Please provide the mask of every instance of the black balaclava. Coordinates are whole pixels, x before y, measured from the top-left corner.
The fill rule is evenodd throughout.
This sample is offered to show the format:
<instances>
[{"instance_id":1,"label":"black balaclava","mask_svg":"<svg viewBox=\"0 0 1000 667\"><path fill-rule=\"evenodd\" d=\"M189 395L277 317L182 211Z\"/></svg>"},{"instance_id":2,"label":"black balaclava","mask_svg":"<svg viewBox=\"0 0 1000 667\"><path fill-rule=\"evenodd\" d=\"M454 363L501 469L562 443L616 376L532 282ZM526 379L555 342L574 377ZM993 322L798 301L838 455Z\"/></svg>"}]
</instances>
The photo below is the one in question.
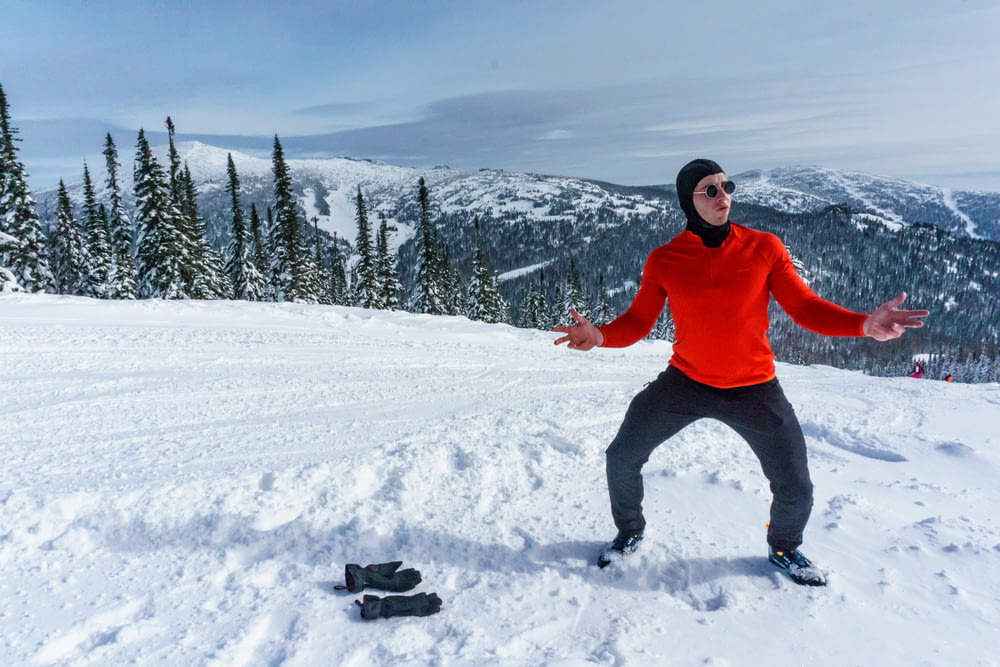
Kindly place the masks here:
<instances>
[{"instance_id":1,"label":"black balaclava","mask_svg":"<svg viewBox=\"0 0 1000 667\"><path fill-rule=\"evenodd\" d=\"M687 218L687 229L699 236L706 247L714 248L719 247L728 236L731 228L729 220L722 226L714 226L705 221L696 211L693 199L693 193L698 183L707 176L720 173L724 171L716 162L706 159L696 159L683 166L676 177L676 189L680 205Z\"/></svg>"}]
</instances>

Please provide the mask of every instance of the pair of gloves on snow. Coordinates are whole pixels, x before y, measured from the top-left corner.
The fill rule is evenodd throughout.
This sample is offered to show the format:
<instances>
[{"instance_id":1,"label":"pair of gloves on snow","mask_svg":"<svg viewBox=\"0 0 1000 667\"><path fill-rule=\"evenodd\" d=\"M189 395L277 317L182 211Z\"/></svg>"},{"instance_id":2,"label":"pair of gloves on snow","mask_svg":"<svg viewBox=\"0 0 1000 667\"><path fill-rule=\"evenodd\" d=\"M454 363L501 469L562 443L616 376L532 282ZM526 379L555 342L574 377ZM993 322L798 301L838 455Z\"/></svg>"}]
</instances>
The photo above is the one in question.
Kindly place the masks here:
<instances>
[{"instance_id":1,"label":"pair of gloves on snow","mask_svg":"<svg viewBox=\"0 0 1000 667\"><path fill-rule=\"evenodd\" d=\"M381 564L371 564L363 568L356 564L346 564L345 569L345 585L334 587L338 590L347 590L352 593L362 592L366 587L391 592L404 592L412 589L421 582L420 572L412 568L399 571L402 561L395 561ZM442 602L436 593L420 593L408 596L394 595L382 597L366 594L363 601L355 601L361 608L361 617L366 620L396 616L426 616L439 612Z\"/></svg>"}]
</instances>

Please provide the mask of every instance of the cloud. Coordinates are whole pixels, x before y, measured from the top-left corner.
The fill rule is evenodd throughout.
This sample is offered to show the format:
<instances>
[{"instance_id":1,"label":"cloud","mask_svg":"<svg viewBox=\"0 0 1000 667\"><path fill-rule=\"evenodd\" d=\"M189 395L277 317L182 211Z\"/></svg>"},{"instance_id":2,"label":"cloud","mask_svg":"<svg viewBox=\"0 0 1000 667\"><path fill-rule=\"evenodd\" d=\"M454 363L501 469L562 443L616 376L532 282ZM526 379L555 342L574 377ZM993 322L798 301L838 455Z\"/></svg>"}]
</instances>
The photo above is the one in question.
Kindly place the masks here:
<instances>
[{"instance_id":1,"label":"cloud","mask_svg":"<svg viewBox=\"0 0 1000 667\"><path fill-rule=\"evenodd\" d=\"M563 129L554 129L556 130L551 130L545 133L545 134L539 138L544 141L551 141L568 140L573 139L576 135L571 131Z\"/></svg>"},{"instance_id":2,"label":"cloud","mask_svg":"<svg viewBox=\"0 0 1000 667\"><path fill-rule=\"evenodd\" d=\"M344 103L331 103L311 106L293 110L293 113L314 116L329 116L336 117L344 115L357 115L371 111L375 105L369 102L346 102Z\"/></svg>"}]
</instances>

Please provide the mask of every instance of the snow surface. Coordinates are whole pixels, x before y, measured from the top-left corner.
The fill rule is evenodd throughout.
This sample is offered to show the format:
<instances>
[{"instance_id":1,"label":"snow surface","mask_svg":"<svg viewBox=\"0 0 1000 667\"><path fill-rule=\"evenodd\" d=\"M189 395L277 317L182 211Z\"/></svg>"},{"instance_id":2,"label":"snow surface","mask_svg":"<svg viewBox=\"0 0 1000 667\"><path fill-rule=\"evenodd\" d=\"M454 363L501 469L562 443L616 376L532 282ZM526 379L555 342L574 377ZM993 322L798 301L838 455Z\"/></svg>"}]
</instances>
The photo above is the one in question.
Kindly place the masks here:
<instances>
[{"instance_id":1,"label":"snow surface","mask_svg":"<svg viewBox=\"0 0 1000 667\"><path fill-rule=\"evenodd\" d=\"M0 487L0 653L3 664L326 665L997 665L1000 660L1000 532L997 527L1000 386L870 377L825 367L779 366L779 376L804 425L816 489L816 505L803 551L831 574L828 588L797 587L766 563L764 539L769 493L755 460L740 438L716 422L698 422L655 452L646 469L648 532L643 548L612 573L592 565L599 548L612 537L602 456L633 394L664 367L670 346L659 341L583 354L552 345L553 334L448 318L319 306L225 302L110 302L48 295L0 294L0 420L5 472ZM445 606L433 617L361 621L354 595L335 590L347 562L366 564L397 559L423 572L422 592L438 592Z\"/></svg>"},{"instance_id":2,"label":"snow surface","mask_svg":"<svg viewBox=\"0 0 1000 667\"><path fill-rule=\"evenodd\" d=\"M965 229L970 238L974 239L981 238L976 231L976 223L966 214L961 210L955 200L954 193L950 188L942 188L942 201L944 205L952 211L954 215L960 219L965 225Z\"/></svg>"}]
</instances>

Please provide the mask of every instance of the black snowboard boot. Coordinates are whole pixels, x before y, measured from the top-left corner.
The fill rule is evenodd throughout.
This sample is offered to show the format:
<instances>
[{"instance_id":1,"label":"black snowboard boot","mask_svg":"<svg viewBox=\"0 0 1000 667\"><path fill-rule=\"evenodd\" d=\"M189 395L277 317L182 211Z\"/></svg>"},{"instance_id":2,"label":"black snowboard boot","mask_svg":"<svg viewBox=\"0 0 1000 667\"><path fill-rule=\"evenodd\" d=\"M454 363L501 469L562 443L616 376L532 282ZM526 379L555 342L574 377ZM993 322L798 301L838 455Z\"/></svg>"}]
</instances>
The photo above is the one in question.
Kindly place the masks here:
<instances>
[{"instance_id":1,"label":"black snowboard boot","mask_svg":"<svg viewBox=\"0 0 1000 667\"><path fill-rule=\"evenodd\" d=\"M769 561L780 569L785 570L792 581L800 585L819 586L825 586L827 582L824 573L814 566L812 562L796 549L788 551L769 547Z\"/></svg>"},{"instance_id":2,"label":"black snowboard boot","mask_svg":"<svg viewBox=\"0 0 1000 667\"><path fill-rule=\"evenodd\" d=\"M643 538L643 533L633 534L619 533L612 543L603 550L598 559L597 563L600 568L604 568L612 563L620 560L629 554L633 553L638 547Z\"/></svg>"}]
</instances>

